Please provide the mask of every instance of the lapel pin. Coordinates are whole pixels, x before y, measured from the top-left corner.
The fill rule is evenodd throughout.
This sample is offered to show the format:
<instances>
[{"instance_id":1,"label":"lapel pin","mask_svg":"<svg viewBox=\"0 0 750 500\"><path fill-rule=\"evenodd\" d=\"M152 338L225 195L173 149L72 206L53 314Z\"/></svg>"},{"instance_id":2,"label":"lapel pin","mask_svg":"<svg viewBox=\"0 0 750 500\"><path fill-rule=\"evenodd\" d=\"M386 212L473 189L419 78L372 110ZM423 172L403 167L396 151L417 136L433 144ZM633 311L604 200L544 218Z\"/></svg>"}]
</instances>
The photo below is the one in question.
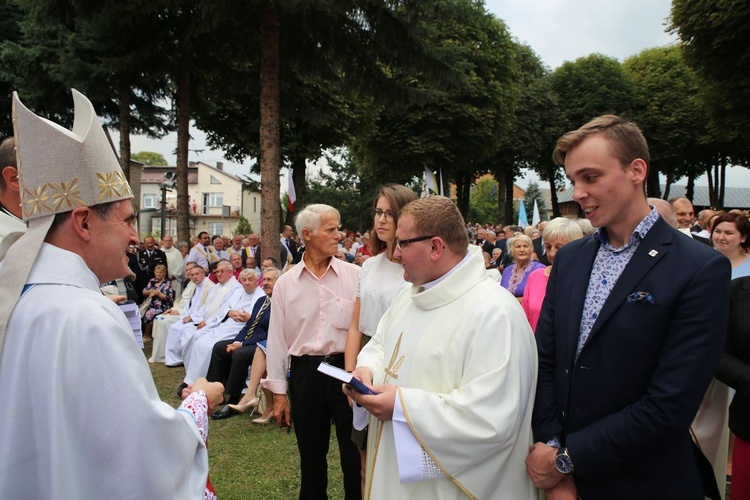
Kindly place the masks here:
<instances>
[{"instance_id":1,"label":"lapel pin","mask_svg":"<svg viewBox=\"0 0 750 500\"><path fill-rule=\"evenodd\" d=\"M654 257L657 255L658 255L659 252L653 249L649 252L649 256Z\"/></svg>"}]
</instances>

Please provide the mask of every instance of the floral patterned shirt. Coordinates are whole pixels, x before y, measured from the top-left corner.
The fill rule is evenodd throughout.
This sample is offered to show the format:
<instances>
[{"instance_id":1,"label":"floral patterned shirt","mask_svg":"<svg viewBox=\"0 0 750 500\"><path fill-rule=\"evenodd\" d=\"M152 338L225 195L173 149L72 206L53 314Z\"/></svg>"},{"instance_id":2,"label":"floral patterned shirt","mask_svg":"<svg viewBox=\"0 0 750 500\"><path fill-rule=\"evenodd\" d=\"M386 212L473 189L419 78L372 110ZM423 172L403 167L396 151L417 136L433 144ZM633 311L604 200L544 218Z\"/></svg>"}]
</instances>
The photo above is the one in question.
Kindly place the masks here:
<instances>
[{"instance_id":1,"label":"floral patterned shirt","mask_svg":"<svg viewBox=\"0 0 750 500\"><path fill-rule=\"evenodd\" d=\"M601 244L593 264L585 299L579 332L576 360L585 344L603 306L620 276L645 236L660 216L653 206L651 211L638 225L633 232L628 243L619 248L615 248L606 240L606 228L600 228L591 236L599 239Z\"/></svg>"}]
</instances>

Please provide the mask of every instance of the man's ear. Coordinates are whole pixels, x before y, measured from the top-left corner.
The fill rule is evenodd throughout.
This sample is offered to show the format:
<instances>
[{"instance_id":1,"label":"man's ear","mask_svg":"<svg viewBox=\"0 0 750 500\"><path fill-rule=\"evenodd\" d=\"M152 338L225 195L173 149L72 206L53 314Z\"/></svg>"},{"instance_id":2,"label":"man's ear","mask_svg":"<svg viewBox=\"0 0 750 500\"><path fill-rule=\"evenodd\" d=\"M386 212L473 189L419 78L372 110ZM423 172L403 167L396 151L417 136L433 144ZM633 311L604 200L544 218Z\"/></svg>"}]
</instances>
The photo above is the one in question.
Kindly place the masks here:
<instances>
[{"instance_id":1,"label":"man's ear","mask_svg":"<svg viewBox=\"0 0 750 500\"><path fill-rule=\"evenodd\" d=\"M18 178L18 171L17 167L11 166L6 166L2 168L2 176L5 182L5 185L12 190L17 192L21 190L20 189Z\"/></svg>"},{"instance_id":2,"label":"man's ear","mask_svg":"<svg viewBox=\"0 0 750 500\"><path fill-rule=\"evenodd\" d=\"M641 158L637 158L632 161L630 165L634 181L641 183L645 185L648 172L648 167L645 161Z\"/></svg>"},{"instance_id":3,"label":"man's ear","mask_svg":"<svg viewBox=\"0 0 750 500\"><path fill-rule=\"evenodd\" d=\"M72 211L71 218L71 224L78 237L85 241L91 241L91 225L94 214L92 210L88 207L78 207Z\"/></svg>"}]
</instances>

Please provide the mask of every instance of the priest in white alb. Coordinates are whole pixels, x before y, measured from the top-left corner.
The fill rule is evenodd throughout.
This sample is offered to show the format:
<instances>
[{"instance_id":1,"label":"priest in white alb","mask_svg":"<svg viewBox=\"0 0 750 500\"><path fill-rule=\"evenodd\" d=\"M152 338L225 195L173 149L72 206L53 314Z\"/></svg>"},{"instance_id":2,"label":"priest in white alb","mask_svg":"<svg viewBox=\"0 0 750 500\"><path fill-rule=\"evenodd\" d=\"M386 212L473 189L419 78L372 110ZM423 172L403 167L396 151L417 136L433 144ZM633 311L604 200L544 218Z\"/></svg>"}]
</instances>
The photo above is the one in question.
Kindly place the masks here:
<instances>
[{"instance_id":1,"label":"priest in white alb","mask_svg":"<svg viewBox=\"0 0 750 500\"><path fill-rule=\"evenodd\" d=\"M185 362L186 375L183 382L188 385L192 384L197 378L206 376L214 346L218 341L233 339L251 318L251 312L258 300L265 300L265 292L258 285L257 276L254 269L244 269L240 274L240 281L242 286L234 290L217 314L213 316L213 321L220 321L216 324L205 328L201 336L194 341L190 352L190 356ZM207 321L211 322L212 318Z\"/></svg>"},{"instance_id":2,"label":"priest in white alb","mask_svg":"<svg viewBox=\"0 0 750 500\"><path fill-rule=\"evenodd\" d=\"M411 202L400 211L395 256L401 259L405 280L412 284L402 288L381 320L375 335L359 354L354 375L380 394L365 396L344 385L344 392L371 414L368 441L365 498L392 500L411 498L450 499L462 498L532 500L538 494L525 473L525 459L532 441L531 418L536 382L537 364L536 347L532 331L518 302L486 274L481 248L469 247L466 226L454 203L442 196L432 196ZM361 410L355 411L355 426L362 425Z\"/></svg>"},{"instance_id":3,"label":"priest in white alb","mask_svg":"<svg viewBox=\"0 0 750 500\"><path fill-rule=\"evenodd\" d=\"M190 315L204 306L209 290L214 284L206 276L202 267L192 262L187 264L186 274L189 281L182 293L180 300L175 306L154 318L152 333L153 340L151 357L149 359L149 363L165 362L165 351L169 328L176 323L187 324L190 320Z\"/></svg>"},{"instance_id":4,"label":"priest in white alb","mask_svg":"<svg viewBox=\"0 0 750 500\"><path fill-rule=\"evenodd\" d=\"M165 365L170 366L177 366L184 363L189 357L189 352L195 337L205 327L210 319L217 314L225 302L230 297L232 292L242 287L234 277L231 270L232 266L229 262L225 261L217 265L216 274L219 282L212 286L208 293L203 306L192 312L187 321L184 320L171 325L168 331L165 354ZM215 326L213 320L210 326Z\"/></svg>"}]
</instances>

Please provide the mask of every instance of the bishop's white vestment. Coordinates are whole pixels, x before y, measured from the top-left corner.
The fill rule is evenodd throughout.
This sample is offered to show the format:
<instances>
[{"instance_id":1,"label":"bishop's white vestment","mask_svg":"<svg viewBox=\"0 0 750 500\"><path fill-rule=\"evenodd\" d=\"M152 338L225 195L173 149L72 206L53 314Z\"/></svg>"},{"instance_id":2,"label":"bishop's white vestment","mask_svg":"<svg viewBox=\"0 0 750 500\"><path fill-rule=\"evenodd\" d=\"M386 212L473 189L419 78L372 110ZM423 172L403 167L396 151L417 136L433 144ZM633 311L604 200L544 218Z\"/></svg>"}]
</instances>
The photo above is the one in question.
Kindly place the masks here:
<instances>
[{"instance_id":1,"label":"bishop's white vestment","mask_svg":"<svg viewBox=\"0 0 750 500\"><path fill-rule=\"evenodd\" d=\"M208 470L207 451L198 424L205 427L207 404L197 413L193 394L176 410L160 400L145 358L122 311L111 301L102 296L97 278L78 255L44 243L26 282L34 284L20 299L10 317L0 367L0 499L129 499L164 498L203 499Z\"/></svg>"},{"instance_id":2,"label":"bishop's white vestment","mask_svg":"<svg viewBox=\"0 0 750 500\"><path fill-rule=\"evenodd\" d=\"M358 356L357 365L371 368L374 385L391 384L398 386L396 399L406 423L371 419L368 436L366 498L391 500L404 499L452 499L465 498L529 500L538 495L526 473L525 462L532 439L531 420L537 373L536 345L530 326L517 300L486 274L483 257L478 247L472 247L471 256L432 287L422 292L420 287L406 286L400 290L379 324L376 334ZM410 439L415 440L417 453L409 457L403 439L394 439L394 425L406 430ZM410 468L419 470L419 477L402 480L400 469Z\"/></svg>"}]
</instances>

